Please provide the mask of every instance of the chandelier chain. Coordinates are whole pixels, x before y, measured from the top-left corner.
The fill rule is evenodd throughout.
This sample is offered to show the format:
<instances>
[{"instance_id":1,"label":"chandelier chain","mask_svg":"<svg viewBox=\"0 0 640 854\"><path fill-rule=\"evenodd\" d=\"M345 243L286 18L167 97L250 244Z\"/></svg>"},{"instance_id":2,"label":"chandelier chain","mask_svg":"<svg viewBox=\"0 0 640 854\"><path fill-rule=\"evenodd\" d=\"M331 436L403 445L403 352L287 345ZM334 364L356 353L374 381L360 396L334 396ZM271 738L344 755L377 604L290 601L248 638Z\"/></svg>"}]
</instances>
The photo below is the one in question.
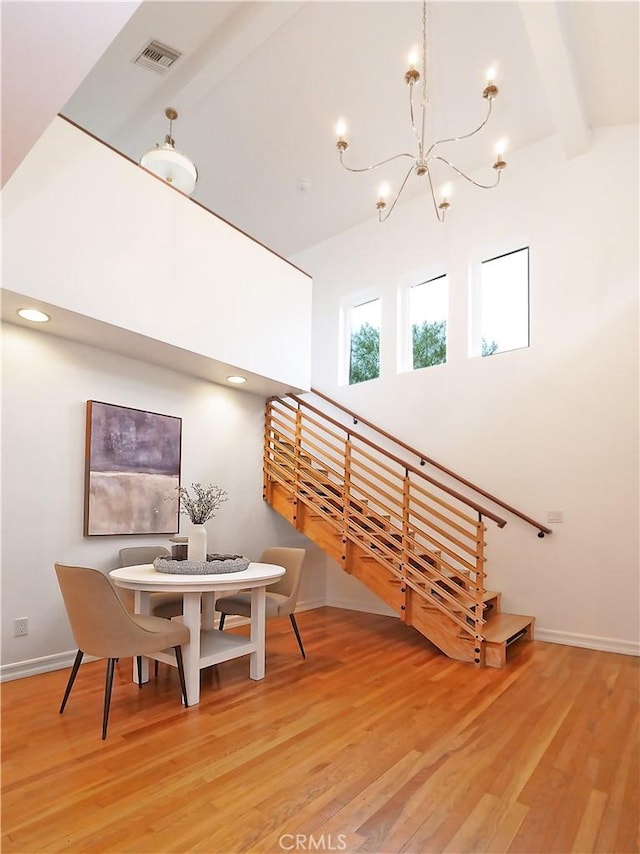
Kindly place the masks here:
<instances>
[{"instance_id":1,"label":"chandelier chain","mask_svg":"<svg viewBox=\"0 0 640 854\"><path fill-rule=\"evenodd\" d=\"M422 21L423 41L422 46L423 68L422 95L422 99L423 107L427 102L427 25L426 21L427 11L427 5L426 0L424 0L422 12Z\"/></svg>"}]
</instances>

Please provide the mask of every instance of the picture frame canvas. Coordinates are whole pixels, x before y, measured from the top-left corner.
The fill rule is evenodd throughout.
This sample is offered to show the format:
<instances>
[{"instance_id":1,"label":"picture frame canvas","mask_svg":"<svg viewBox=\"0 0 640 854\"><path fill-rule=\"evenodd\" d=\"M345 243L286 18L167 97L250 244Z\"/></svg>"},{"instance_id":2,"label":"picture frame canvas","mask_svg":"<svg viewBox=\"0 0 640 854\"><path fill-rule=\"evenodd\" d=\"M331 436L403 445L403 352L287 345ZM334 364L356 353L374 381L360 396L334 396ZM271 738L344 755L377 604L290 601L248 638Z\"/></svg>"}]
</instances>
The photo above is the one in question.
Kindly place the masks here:
<instances>
[{"instance_id":1,"label":"picture frame canvas","mask_svg":"<svg viewBox=\"0 0 640 854\"><path fill-rule=\"evenodd\" d=\"M177 488L180 484L182 418L92 400L88 400L86 412L86 449L84 536L174 534L179 530L179 505Z\"/></svg>"}]
</instances>

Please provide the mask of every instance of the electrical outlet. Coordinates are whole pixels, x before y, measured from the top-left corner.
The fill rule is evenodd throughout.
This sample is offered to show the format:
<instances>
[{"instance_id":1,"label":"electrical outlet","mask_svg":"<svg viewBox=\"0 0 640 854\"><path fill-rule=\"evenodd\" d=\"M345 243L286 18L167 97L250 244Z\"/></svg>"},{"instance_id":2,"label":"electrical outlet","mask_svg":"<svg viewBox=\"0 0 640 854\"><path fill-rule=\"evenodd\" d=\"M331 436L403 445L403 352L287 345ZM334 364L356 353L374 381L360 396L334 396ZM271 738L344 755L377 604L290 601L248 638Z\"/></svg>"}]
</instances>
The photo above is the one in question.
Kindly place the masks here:
<instances>
[{"instance_id":1,"label":"electrical outlet","mask_svg":"<svg viewBox=\"0 0 640 854\"><path fill-rule=\"evenodd\" d=\"M548 510L548 523L563 523L564 519L564 514L562 510Z\"/></svg>"},{"instance_id":2,"label":"electrical outlet","mask_svg":"<svg viewBox=\"0 0 640 854\"><path fill-rule=\"evenodd\" d=\"M24 636L28 635L28 618L17 618L14 623L14 636L17 637Z\"/></svg>"}]
</instances>

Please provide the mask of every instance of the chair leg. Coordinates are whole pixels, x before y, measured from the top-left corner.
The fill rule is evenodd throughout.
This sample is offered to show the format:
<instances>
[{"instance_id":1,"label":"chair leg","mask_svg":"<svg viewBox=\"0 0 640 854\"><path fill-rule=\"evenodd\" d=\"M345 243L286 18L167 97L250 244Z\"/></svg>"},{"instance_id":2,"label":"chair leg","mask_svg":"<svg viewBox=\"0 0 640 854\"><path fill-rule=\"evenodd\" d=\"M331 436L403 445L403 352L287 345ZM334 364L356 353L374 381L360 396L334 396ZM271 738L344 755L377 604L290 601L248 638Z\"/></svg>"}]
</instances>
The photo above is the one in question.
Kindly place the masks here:
<instances>
[{"instance_id":1,"label":"chair leg","mask_svg":"<svg viewBox=\"0 0 640 854\"><path fill-rule=\"evenodd\" d=\"M137 676L138 686L140 690L142 687L142 659L141 655L136 657L137 663Z\"/></svg>"},{"instance_id":2,"label":"chair leg","mask_svg":"<svg viewBox=\"0 0 640 854\"><path fill-rule=\"evenodd\" d=\"M106 739L112 689L115 660L114 658L108 658L105 682L104 708L103 715L102 740Z\"/></svg>"},{"instance_id":3,"label":"chair leg","mask_svg":"<svg viewBox=\"0 0 640 854\"><path fill-rule=\"evenodd\" d=\"M157 679L158 675L158 667L159 663L157 659L155 659L154 662L154 678Z\"/></svg>"},{"instance_id":4,"label":"chair leg","mask_svg":"<svg viewBox=\"0 0 640 854\"><path fill-rule=\"evenodd\" d=\"M61 715L65 708L69 696L77 675L84 653L79 649L78 649L67 685L59 711Z\"/></svg>"},{"instance_id":5,"label":"chair leg","mask_svg":"<svg viewBox=\"0 0 640 854\"><path fill-rule=\"evenodd\" d=\"M223 629L226 615L222 612L220 615L219 626L218 628L221 632Z\"/></svg>"},{"instance_id":6,"label":"chair leg","mask_svg":"<svg viewBox=\"0 0 640 854\"><path fill-rule=\"evenodd\" d=\"M179 645L174 648L181 687L182 694L185 707L188 707L188 700L187 696L186 685L181 647Z\"/></svg>"},{"instance_id":7,"label":"chair leg","mask_svg":"<svg viewBox=\"0 0 640 854\"><path fill-rule=\"evenodd\" d=\"M300 635L295 617L292 612L289 616L301 653L303 658L306 659L306 656L303 645Z\"/></svg>"}]
</instances>

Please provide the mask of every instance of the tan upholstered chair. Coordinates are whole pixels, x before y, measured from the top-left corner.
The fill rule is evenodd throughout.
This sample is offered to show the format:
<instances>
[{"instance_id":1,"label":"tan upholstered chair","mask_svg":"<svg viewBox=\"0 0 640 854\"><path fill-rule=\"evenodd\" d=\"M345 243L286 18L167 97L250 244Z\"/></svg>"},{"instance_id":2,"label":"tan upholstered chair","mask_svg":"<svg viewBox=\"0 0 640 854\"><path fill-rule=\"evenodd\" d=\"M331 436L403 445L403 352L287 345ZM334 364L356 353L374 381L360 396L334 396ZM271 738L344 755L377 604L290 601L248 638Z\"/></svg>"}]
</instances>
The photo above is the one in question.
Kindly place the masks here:
<instances>
[{"instance_id":1,"label":"tan upholstered chair","mask_svg":"<svg viewBox=\"0 0 640 854\"><path fill-rule=\"evenodd\" d=\"M302 571L302 566L306 551L301 548L275 547L265 550L259 562L275 564L285 567L286 574L276 582L266 588L266 617L270 618L288 615L303 658L306 656L294 613L296 607ZM219 629L223 630L226 615L238 615L250 618L251 608L251 593L242 591L236 594L217 599L215 609L221 613Z\"/></svg>"},{"instance_id":2,"label":"tan upholstered chair","mask_svg":"<svg viewBox=\"0 0 640 854\"><path fill-rule=\"evenodd\" d=\"M119 552L119 559L120 567L124 567L152 563L156 557L166 557L170 556L169 550L161 546L137 546L122 548ZM156 592L150 595L150 613L154 616L170 619L182 615L183 611L183 600L181 594ZM118 594L130 612L134 611L134 600L133 591L118 588Z\"/></svg>"},{"instance_id":3,"label":"tan upholstered chair","mask_svg":"<svg viewBox=\"0 0 640 854\"><path fill-rule=\"evenodd\" d=\"M107 658L107 665L104 700L102 739L106 739L115 661L122 657L137 657L138 683L142 688L141 664L143 655L171 648L175 651L184 705L188 707L181 646L188 643L190 639L189 629L181 623L152 616L129 614L108 578L96 569L56 564L55 569L74 637L78 649L59 712L63 713L84 654Z\"/></svg>"}]
</instances>

